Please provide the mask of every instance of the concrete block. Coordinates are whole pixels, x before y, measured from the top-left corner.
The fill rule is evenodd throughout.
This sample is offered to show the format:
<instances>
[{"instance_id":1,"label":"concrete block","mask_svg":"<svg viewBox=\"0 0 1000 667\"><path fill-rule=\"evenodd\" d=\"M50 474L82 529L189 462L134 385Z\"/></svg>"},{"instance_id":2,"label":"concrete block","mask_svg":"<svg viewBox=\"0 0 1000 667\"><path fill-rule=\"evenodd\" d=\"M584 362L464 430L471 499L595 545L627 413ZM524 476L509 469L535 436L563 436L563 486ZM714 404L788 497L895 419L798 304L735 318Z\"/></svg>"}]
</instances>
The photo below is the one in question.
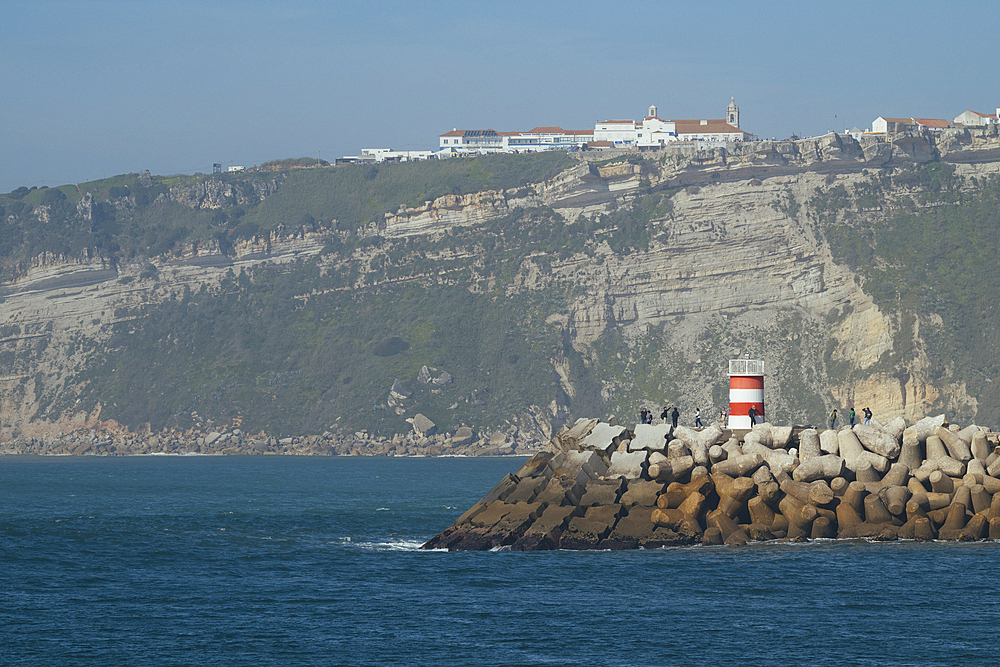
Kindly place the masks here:
<instances>
[{"instance_id":1,"label":"concrete block","mask_svg":"<svg viewBox=\"0 0 1000 667\"><path fill-rule=\"evenodd\" d=\"M579 508L572 506L564 506L548 505L537 520L531 524L519 538L512 543L511 549L517 551L549 550L559 548L559 537L569 520L580 512Z\"/></svg>"},{"instance_id":2,"label":"concrete block","mask_svg":"<svg viewBox=\"0 0 1000 667\"><path fill-rule=\"evenodd\" d=\"M548 464L555 458L555 452L551 451L539 451L530 457L514 474L520 478L532 477L547 472L551 473L551 469L547 468Z\"/></svg>"},{"instance_id":3,"label":"concrete block","mask_svg":"<svg viewBox=\"0 0 1000 667\"><path fill-rule=\"evenodd\" d=\"M889 459L894 459L898 457L901 449L900 442L891 435L882 429L869 425L857 424L852 430L862 445L867 450Z\"/></svg>"},{"instance_id":4,"label":"concrete block","mask_svg":"<svg viewBox=\"0 0 1000 667\"><path fill-rule=\"evenodd\" d=\"M571 425L567 425L560 429L549 443L558 451L570 451L579 449L579 442L587 436L599 422L595 419L581 418Z\"/></svg>"},{"instance_id":5,"label":"concrete block","mask_svg":"<svg viewBox=\"0 0 1000 667\"><path fill-rule=\"evenodd\" d=\"M629 446L631 450L645 449L651 451L664 451L667 446L667 440L665 436L668 435L670 428L669 424L636 424L632 440Z\"/></svg>"},{"instance_id":6,"label":"concrete block","mask_svg":"<svg viewBox=\"0 0 1000 667\"><path fill-rule=\"evenodd\" d=\"M604 422L599 422L579 443L580 450L590 450L603 452L608 455L617 449L619 442L624 438L628 438L628 432L623 426L613 426Z\"/></svg>"},{"instance_id":7,"label":"concrete block","mask_svg":"<svg viewBox=\"0 0 1000 667\"><path fill-rule=\"evenodd\" d=\"M584 491L584 486L576 483L576 481L572 479L554 477L550 480L543 490L538 493L535 499L536 502L544 502L550 505L558 506L567 505L578 505Z\"/></svg>"},{"instance_id":8,"label":"concrete block","mask_svg":"<svg viewBox=\"0 0 1000 667\"><path fill-rule=\"evenodd\" d=\"M554 472L554 476L574 479L577 483L584 484L589 480L602 476L607 472L607 465L596 451L567 451L560 459Z\"/></svg>"},{"instance_id":9,"label":"concrete block","mask_svg":"<svg viewBox=\"0 0 1000 667\"><path fill-rule=\"evenodd\" d=\"M513 492L504 500L509 504L520 503L529 503L533 502L539 493L547 486L549 479L543 476L527 477L520 480Z\"/></svg>"},{"instance_id":10,"label":"concrete block","mask_svg":"<svg viewBox=\"0 0 1000 667\"><path fill-rule=\"evenodd\" d=\"M822 479L831 480L845 474L845 463L842 457L830 454L820 456L814 456L800 463L798 467L792 473L793 480L804 482L811 482Z\"/></svg>"},{"instance_id":11,"label":"concrete block","mask_svg":"<svg viewBox=\"0 0 1000 667\"><path fill-rule=\"evenodd\" d=\"M638 479L642 477L646 471L647 465L647 458L649 454L645 449L633 452L615 452L611 454L611 463L605 474L606 477L623 477L629 479Z\"/></svg>"},{"instance_id":12,"label":"concrete block","mask_svg":"<svg viewBox=\"0 0 1000 667\"><path fill-rule=\"evenodd\" d=\"M799 435L799 458L801 463L805 463L811 459L820 457L823 453L821 447L820 437L817 429L805 429Z\"/></svg>"},{"instance_id":13,"label":"concrete block","mask_svg":"<svg viewBox=\"0 0 1000 667\"><path fill-rule=\"evenodd\" d=\"M628 480L626 489L624 493L621 497L620 503L628 509L634 506L647 507L651 508L656 506L658 496L664 492L664 484L653 480L647 480L638 479L634 480Z\"/></svg>"},{"instance_id":14,"label":"concrete block","mask_svg":"<svg viewBox=\"0 0 1000 667\"><path fill-rule=\"evenodd\" d=\"M621 496L624 491L625 485L623 478L616 479L592 480L587 483L580 501L579 505L583 507L588 507L596 505L607 505L618 504Z\"/></svg>"},{"instance_id":15,"label":"concrete block","mask_svg":"<svg viewBox=\"0 0 1000 667\"><path fill-rule=\"evenodd\" d=\"M617 523L619 517L624 513L621 505L609 505L607 506L596 506L588 508L584 516L571 519L565 531L560 538L560 547L568 549L595 549L602 540L608 536Z\"/></svg>"},{"instance_id":16,"label":"concrete block","mask_svg":"<svg viewBox=\"0 0 1000 667\"><path fill-rule=\"evenodd\" d=\"M839 438L837 430L827 429L819 433L820 441L820 447L823 452L829 454L840 455L839 448Z\"/></svg>"}]
</instances>

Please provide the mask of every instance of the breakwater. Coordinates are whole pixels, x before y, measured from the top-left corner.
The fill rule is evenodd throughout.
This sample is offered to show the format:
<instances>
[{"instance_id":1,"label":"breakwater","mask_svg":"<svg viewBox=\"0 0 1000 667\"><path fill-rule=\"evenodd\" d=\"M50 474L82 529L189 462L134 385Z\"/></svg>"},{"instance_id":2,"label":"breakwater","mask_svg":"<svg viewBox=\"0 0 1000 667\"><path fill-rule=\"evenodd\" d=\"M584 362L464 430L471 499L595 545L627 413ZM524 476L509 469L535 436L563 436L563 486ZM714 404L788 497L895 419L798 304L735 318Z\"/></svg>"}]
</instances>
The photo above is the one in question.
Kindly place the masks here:
<instances>
[{"instance_id":1,"label":"breakwater","mask_svg":"<svg viewBox=\"0 0 1000 667\"><path fill-rule=\"evenodd\" d=\"M941 416L925 418L909 426L900 417L884 425L876 422L835 430L802 429L761 424L748 431L728 432L716 423L702 430L664 425L636 425L633 429L585 418L561 429L543 450L535 454L517 472L508 475L450 526L423 545L428 549L468 550L633 549L700 543L737 545L777 539L855 538L975 541L1000 538L1000 458L997 434L976 425L959 428Z\"/></svg>"}]
</instances>

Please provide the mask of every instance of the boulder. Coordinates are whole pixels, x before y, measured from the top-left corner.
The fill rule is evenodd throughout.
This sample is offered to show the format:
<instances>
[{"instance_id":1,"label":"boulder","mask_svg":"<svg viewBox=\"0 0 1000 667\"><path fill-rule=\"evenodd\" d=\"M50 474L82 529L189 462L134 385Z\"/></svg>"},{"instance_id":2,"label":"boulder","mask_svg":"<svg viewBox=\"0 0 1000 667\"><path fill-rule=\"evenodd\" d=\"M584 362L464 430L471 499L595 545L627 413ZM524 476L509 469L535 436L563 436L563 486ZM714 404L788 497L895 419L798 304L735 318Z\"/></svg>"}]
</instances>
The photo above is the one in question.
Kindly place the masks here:
<instances>
[{"instance_id":1,"label":"boulder","mask_svg":"<svg viewBox=\"0 0 1000 667\"><path fill-rule=\"evenodd\" d=\"M436 432L436 424L424 415L418 413L413 417L405 420L410 423L415 433L421 437L426 437Z\"/></svg>"},{"instance_id":2,"label":"boulder","mask_svg":"<svg viewBox=\"0 0 1000 667\"><path fill-rule=\"evenodd\" d=\"M474 438L474 432L469 426L463 426L458 428L453 436L451 437L450 442L454 445L463 445L471 442Z\"/></svg>"}]
</instances>

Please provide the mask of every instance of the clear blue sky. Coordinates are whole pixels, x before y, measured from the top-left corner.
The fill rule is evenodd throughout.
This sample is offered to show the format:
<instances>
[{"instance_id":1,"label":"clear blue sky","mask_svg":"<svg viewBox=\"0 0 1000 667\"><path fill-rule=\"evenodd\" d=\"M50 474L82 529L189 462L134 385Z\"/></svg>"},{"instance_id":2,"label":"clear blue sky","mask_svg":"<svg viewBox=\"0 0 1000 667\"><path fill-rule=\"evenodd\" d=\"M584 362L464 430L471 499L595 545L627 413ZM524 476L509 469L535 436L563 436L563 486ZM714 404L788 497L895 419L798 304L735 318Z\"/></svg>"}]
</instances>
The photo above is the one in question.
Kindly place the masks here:
<instances>
[{"instance_id":1,"label":"clear blue sky","mask_svg":"<svg viewBox=\"0 0 1000 667\"><path fill-rule=\"evenodd\" d=\"M666 118L722 117L732 95L740 106L742 127L762 137L818 134L848 126L868 127L878 115L952 118L967 109L988 112L1000 105L1000 69L996 66L1000 2L964 6L939 2L793 2L473 1L275 2L207 0L108 1L7 0L0 21L0 193L24 185L58 185L147 169L156 174L208 172L214 162L250 165L272 159L320 155L327 160L369 147L436 149L438 135L457 127L523 131L542 124L580 130L607 118L641 118L651 103Z\"/></svg>"}]
</instances>

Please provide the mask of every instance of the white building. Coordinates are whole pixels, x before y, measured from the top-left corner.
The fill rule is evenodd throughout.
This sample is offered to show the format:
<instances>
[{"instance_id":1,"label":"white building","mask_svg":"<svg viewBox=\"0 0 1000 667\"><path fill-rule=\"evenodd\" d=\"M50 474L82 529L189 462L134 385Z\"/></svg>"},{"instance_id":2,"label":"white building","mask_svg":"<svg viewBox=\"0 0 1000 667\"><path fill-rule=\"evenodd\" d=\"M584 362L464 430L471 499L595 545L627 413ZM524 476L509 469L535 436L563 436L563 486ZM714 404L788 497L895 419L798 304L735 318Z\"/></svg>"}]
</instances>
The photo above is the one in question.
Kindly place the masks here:
<instances>
[{"instance_id":1,"label":"white building","mask_svg":"<svg viewBox=\"0 0 1000 667\"><path fill-rule=\"evenodd\" d=\"M553 126L535 127L527 132L497 132L491 129L485 130L454 130L439 136L439 153L500 152L533 152L557 149L581 148L594 140L594 132L590 130L567 130Z\"/></svg>"},{"instance_id":2,"label":"white building","mask_svg":"<svg viewBox=\"0 0 1000 667\"><path fill-rule=\"evenodd\" d=\"M658 116L656 105L650 106L648 114L642 121L626 120L609 120L597 122L593 130L568 130L555 126L541 126L525 132L498 132L494 130L453 130L439 136L439 149L436 154L443 157L455 154L504 152L529 152L559 149L573 149L588 146L602 146L647 149L659 148L675 141L726 142L751 140L751 135L739 128L739 109L732 97L725 117L721 119L665 120Z\"/></svg>"},{"instance_id":3,"label":"white building","mask_svg":"<svg viewBox=\"0 0 1000 667\"><path fill-rule=\"evenodd\" d=\"M995 114L985 114L969 110L962 113L952 121L956 124L960 124L966 126L983 126L1000 123L1000 107L998 107Z\"/></svg>"},{"instance_id":4,"label":"white building","mask_svg":"<svg viewBox=\"0 0 1000 667\"><path fill-rule=\"evenodd\" d=\"M894 133L907 128L928 130L934 132L939 132L954 125L945 119L917 118L877 117L872 124L872 133L879 134Z\"/></svg>"},{"instance_id":5,"label":"white building","mask_svg":"<svg viewBox=\"0 0 1000 667\"><path fill-rule=\"evenodd\" d=\"M434 157L433 151L397 151L390 149L362 149L361 158L374 158L374 161L379 163L386 162L403 162L430 159Z\"/></svg>"},{"instance_id":6,"label":"white building","mask_svg":"<svg viewBox=\"0 0 1000 667\"><path fill-rule=\"evenodd\" d=\"M664 120L658 117L656 106L650 106L648 116L639 122L619 120L605 121L596 124L594 132L594 140L599 142L606 141L612 145L645 149L662 147L673 141L724 142L751 140L751 135L739 128L739 109L732 97L724 119L704 119Z\"/></svg>"}]
</instances>

